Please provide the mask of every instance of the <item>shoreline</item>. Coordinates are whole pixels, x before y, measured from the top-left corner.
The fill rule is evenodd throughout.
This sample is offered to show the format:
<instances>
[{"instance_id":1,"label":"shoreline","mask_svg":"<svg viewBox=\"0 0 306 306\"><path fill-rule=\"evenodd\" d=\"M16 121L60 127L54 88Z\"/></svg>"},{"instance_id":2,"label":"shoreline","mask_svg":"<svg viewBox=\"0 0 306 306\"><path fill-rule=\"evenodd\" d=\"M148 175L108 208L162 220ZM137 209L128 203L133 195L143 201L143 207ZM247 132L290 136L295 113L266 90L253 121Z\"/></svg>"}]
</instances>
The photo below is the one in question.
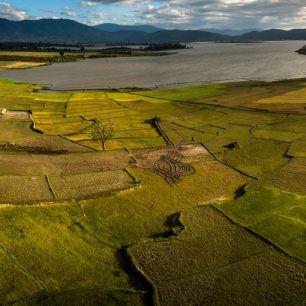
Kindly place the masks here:
<instances>
[{"instance_id":1,"label":"shoreline","mask_svg":"<svg viewBox=\"0 0 306 306\"><path fill-rule=\"evenodd\" d=\"M222 84L226 85L238 83L267 83L290 82L295 82L306 81L306 76L303 78L286 78L271 80L247 79L225 80L206 82L194 82L188 83L190 82L168 84L164 84L152 87L112 87L102 88L76 88L62 89L52 88L52 85L41 84L37 83L31 83L31 84L44 87L39 91L41 92L49 93L56 92L73 92L80 91L97 92L101 91L106 92L116 92L147 91L155 91L180 88L188 88L192 87L212 85L217 84L222 85ZM8 80L18 82L18 81L10 79L6 79ZM24 83L28 83L23 81L22 81Z\"/></svg>"},{"instance_id":2,"label":"shoreline","mask_svg":"<svg viewBox=\"0 0 306 306\"><path fill-rule=\"evenodd\" d=\"M276 81L306 78L306 73L304 69L306 62L306 57L300 56L295 51L301 42L276 42L278 43L249 45L233 44L217 44L213 43L195 44L193 49L179 50L171 56L124 57L97 59L88 59L76 62L56 64L28 69L16 70L0 70L0 78L24 82L42 84L53 90L63 91L78 90L96 90L118 88L147 88L151 90L203 85L207 84L249 81ZM274 56L278 49L278 57Z\"/></svg>"}]
</instances>

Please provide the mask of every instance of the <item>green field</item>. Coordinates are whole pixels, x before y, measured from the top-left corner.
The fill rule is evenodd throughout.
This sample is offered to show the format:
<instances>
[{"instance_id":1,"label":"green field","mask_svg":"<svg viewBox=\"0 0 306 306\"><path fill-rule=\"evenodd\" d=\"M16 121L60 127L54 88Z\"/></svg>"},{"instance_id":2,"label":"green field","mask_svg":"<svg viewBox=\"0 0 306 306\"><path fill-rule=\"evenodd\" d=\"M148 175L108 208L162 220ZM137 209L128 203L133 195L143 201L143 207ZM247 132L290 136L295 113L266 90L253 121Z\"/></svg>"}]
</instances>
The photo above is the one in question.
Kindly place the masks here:
<instances>
[{"instance_id":1,"label":"green field","mask_svg":"<svg viewBox=\"0 0 306 306\"><path fill-rule=\"evenodd\" d=\"M104 91L46 92L36 85L0 80L0 108L8 109L0 120L0 305L77 305L116 305L305 305L306 247L306 111L302 102L305 91L305 81L261 82L247 82L154 91L112 90Z\"/></svg>"}]
</instances>

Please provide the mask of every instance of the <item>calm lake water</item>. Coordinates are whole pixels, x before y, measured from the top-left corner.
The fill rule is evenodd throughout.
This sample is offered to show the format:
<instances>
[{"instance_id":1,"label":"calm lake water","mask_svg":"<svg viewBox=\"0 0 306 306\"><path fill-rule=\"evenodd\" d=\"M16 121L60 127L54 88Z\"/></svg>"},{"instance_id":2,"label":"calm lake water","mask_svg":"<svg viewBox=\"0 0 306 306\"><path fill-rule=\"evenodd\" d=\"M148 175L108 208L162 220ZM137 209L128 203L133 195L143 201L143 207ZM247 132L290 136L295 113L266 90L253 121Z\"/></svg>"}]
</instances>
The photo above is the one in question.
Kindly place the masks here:
<instances>
[{"instance_id":1,"label":"calm lake water","mask_svg":"<svg viewBox=\"0 0 306 306\"><path fill-rule=\"evenodd\" d=\"M156 57L116 58L87 60L74 63L55 64L50 66L21 70L4 71L0 72L0 78L5 78L36 83L48 84L55 89L85 89L125 87L145 87L149 88L160 87L175 87L218 82L225 82L241 80L274 80L306 77L306 56L298 54L294 52L306 43L302 41L295 41L291 42L272 42L248 44L202 43L192 43L193 49L180 50L175 55Z\"/></svg>"}]
</instances>

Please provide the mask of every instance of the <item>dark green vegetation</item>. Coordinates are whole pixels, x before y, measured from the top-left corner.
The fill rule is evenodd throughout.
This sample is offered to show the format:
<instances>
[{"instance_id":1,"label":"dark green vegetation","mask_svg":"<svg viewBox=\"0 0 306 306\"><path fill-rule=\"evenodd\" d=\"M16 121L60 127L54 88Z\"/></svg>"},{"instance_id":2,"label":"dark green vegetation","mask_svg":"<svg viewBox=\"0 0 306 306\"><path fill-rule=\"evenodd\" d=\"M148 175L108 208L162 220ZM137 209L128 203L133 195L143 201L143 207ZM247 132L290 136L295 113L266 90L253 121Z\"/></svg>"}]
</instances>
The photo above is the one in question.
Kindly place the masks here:
<instances>
[{"instance_id":1,"label":"dark green vegetation","mask_svg":"<svg viewBox=\"0 0 306 306\"><path fill-rule=\"evenodd\" d=\"M296 51L297 53L301 54L306 55L306 47L304 44L304 46Z\"/></svg>"},{"instance_id":2,"label":"dark green vegetation","mask_svg":"<svg viewBox=\"0 0 306 306\"><path fill-rule=\"evenodd\" d=\"M160 44L153 44L148 46L143 49L146 51L154 51L171 50L181 49L185 49L188 47L184 44L180 43L164 43Z\"/></svg>"},{"instance_id":3,"label":"dark green vegetation","mask_svg":"<svg viewBox=\"0 0 306 306\"><path fill-rule=\"evenodd\" d=\"M306 195L305 174L306 168L305 80L269 83L257 82L236 83L157 91L143 91L41 92L40 87L29 84L19 84L3 80L0 84L0 107L8 110L0 120L0 305L75 305L76 299L84 305L220 305L302 305L306 299L305 281L306 265L305 211ZM110 125L114 131L105 143L104 153L102 141L92 136L97 119L102 124Z\"/></svg>"}]
</instances>

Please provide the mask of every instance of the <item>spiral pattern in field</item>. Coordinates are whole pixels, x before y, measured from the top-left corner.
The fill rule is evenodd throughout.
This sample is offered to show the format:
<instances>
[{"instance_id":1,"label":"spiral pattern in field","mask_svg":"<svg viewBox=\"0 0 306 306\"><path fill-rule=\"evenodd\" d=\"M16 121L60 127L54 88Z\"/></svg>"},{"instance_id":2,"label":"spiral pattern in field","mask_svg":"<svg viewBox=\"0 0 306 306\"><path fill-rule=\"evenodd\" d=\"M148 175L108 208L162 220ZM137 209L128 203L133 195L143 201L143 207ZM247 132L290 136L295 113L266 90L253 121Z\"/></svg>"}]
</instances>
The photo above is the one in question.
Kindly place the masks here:
<instances>
[{"instance_id":1,"label":"spiral pattern in field","mask_svg":"<svg viewBox=\"0 0 306 306\"><path fill-rule=\"evenodd\" d=\"M179 183L182 179L182 177L194 174L196 171L194 167L190 165L183 163L182 161L184 157L181 153L174 149L173 149L167 155L163 155L158 161L154 163L153 168L155 172L166 180L171 185Z\"/></svg>"}]
</instances>

